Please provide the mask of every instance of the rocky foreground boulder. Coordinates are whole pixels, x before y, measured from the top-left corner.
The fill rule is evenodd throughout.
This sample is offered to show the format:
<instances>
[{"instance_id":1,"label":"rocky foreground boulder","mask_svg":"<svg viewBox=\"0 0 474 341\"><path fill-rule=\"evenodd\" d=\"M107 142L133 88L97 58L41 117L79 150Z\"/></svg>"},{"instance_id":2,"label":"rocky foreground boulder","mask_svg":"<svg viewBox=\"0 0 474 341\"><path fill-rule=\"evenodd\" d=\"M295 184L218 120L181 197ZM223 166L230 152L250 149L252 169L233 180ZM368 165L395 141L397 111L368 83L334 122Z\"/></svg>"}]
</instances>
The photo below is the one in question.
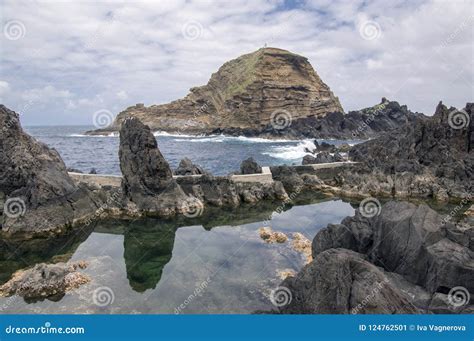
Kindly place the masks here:
<instances>
[{"instance_id":1,"label":"rocky foreground boulder","mask_svg":"<svg viewBox=\"0 0 474 341\"><path fill-rule=\"evenodd\" d=\"M183 212L183 206L189 198L183 191L173 178L172 172L170 167L158 148L157 142L149 127L140 122L138 119L131 118L124 121L120 133L120 144L119 151L120 167L123 175L122 188L124 196L134 204L138 210L152 214L154 213L165 216Z\"/></svg>"},{"instance_id":2,"label":"rocky foreground boulder","mask_svg":"<svg viewBox=\"0 0 474 341\"><path fill-rule=\"evenodd\" d=\"M470 196L474 189L474 103L468 103L464 109L448 108L440 102L433 117L429 118L418 118L404 128L386 134L376 139L354 146L351 150L349 155L352 160L362 164L358 172L347 172L342 175L345 180L341 191L348 193L391 195L402 197L414 196L444 200L451 198L465 198Z\"/></svg>"},{"instance_id":3,"label":"rocky foreground boulder","mask_svg":"<svg viewBox=\"0 0 474 341\"><path fill-rule=\"evenodd\" d=\"M255 183L235 182L229 177L217 177L207 174L197 177L189 177L185 176L174 179L170 168L160 151L150 128L135 118L130 118L123 123L120 133L120 146L119 150L120 164L123 175L122 187L125 198L125 205L128 211L136 210L138 214L165 216L180 214L192 217L202 213L206 205L235 207L243 203L253 203L263 200L286 200L288 196L282 184L276 181L271 183Z\"/></svg>"},{"instance_id":4,"label":"rocky foreground boulder","mask_svg":"<svg viewBox=\"0 0 474 341\"><path fill-rule=\"evenodd\" d=\"M90 278L78 270L87 268L86 262L78 262L76 263L62 263L50 264L40 263L29 269L23 270L19 270L13 274L11 279L0 287L0 296L6 297L16 295L23 297L28 300L35 300L56 297L62 297L66 292L77 288L80 286L90 282Z\"/></svg>"},{"instance_id":5,"label":"rocky foreground boulder","mask_svg":"<svg viewBox=\"0 0 474 341\"><path fill-rule=\"evenodd\" d=\"M36 140L23 131L20 123L18 114L0 104L0 222L3 232L10 234L23 232L30 233L38 233L65 228L84 220L94 214L100 204L100 199L86 187L76 185L69 176L64 163L57 151Z\"/></svg>"},{"instance_id":6,"label":"rocky foreground boulder","mask_svg":"<svg viewBox=\"0 0 474 341\"><path fill-rule=\"evenodd\" d=\"M330 224L319 232L313 240L312 250L314 261L303 268L296 277L286 279L281 285L290 291L292 299L287 305L280 307L281 313L411 313L424 312L445 313L474 312L474 294L474 227L447 222L443 217L425 205L418 206L410 203L393 201L384 205L379 215L369 218L362 215L363 208L353 217L347 217L339 224Z\"/></svg>"}]
</instances>

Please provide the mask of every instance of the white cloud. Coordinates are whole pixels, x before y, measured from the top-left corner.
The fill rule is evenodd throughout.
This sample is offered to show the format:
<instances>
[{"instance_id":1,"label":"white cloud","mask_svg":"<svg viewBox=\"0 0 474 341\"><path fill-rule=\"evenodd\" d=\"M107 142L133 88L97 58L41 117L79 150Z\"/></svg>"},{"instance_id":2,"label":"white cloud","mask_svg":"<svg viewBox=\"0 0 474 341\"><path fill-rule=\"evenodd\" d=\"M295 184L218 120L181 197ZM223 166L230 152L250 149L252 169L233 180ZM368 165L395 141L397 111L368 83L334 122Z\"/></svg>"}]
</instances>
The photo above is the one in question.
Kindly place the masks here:
<instances>
[{"instance_id":1,"label":"white cloud","mask_svg":"<svg viewBox=\"0 0 474 341\"><path fill-rule=\"evenodd\" d=\"M10 91L10 86L8 82L0 80L0 96L2 96L6 94Z\"/></svg>"},{"instance_id":2,"label":"white cloud","mask_svg":"<svg viewBox=\"0 0 474 341\"><path fill-rule=\"evenodd\" d=\"M24 37L17 40L2 39L0 62L2 73L0 89L4 103L19 112L29 102L28 110L22 118L27 123L78 123L91 124L93 112L104 109L117 113L130 105L140 102L148 104L167 102L184 96L191 87L205 84L213 72L226 61L262 47L265 43L307 56L321 77L339 97L346 111L373 105L384 96L408 105L411 109L431 114L440 99L449 105L461 106L473 98L473 2L468 0L442 1L409 1L323 0L307 1L291 9L282 1L267 1L237 0L230 2L204 1L76 2L25 1L7 0L2 3L2 23L12 19L22 21L26 30ZM365 39L360 33L361 24L375 22L382 32L374 39ZM183 35L183 25L191 20L199 23L198 39L187 39Z\"/></svg>"},{"instance_id":3,"label":"white cloud","mask_svg":"<svg viewBox=\"0 0 474 341\"><path fill-rule=\"evenodd\" d=\"M119 100L124 100L128 99L128 95L127 92L122 90L123 91L119 91L116 95L117 95L117 98L121 99Z\"/></svg>"},{"instance_id":4,"label":"white cloud","mask_svg":"<svg viewBox=\"0 0 474 341\"><path fill-rule=\"evenodd\" d=\"M25 91L21 94L21 98L26 101L33 102L39 102L44 103L53 100L72 98L72 94L67 90L63 90L57 89L52 85L48 85L42 88L38 88L30 89Z\"/></svg>"}]
</instances>

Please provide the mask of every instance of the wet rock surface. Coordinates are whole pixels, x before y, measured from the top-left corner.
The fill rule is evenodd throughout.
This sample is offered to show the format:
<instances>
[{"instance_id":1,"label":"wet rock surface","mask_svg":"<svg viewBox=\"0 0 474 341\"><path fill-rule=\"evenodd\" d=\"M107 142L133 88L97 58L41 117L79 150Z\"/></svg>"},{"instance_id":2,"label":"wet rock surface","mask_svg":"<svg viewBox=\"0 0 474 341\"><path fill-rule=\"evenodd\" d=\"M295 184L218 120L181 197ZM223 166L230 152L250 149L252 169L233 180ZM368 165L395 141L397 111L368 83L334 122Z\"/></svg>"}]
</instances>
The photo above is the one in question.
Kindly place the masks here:
<instances>
[{"instance_id":1,"label":"wet rock surface","mask_svg":"<svg viewBox=\"0 0 474 341\"><path fill-rule=\"evenodd\" d=\"M86 275L78 271L87 267L86 262L78 262L76 263L63 263L49 264L41 263L36 265L32 268L25 270L20 270L13 274L12 278L0 287L0 296L7 296L18 295L26 299L31 300L50 298L56 296L62 296L68 291L75 289L89 282L90 278Z\"/></svg>"},{"instance_id":2,"label":"wet rock surface","mask_svg":"<svg viewBox=\"0 0 474 341\"><path fill-rule=\"evenodd\" d=\"M305 267L296 277L288 279L281 284L290 289L293 299L289 305L279 309L284 313L405 313L434 312L455 313L472 309L473 302L468 300L474 291L474 254L472 245L469 241L472 237L473 226L467 228L459 228L425 205L415 205L411 203L393 201L384 205L378 215L370 218L364 217L359 210L354 217L347 217L339 224L330 224L316 235L312 244L312 253L314 261ZM456 304L456 295L461 289L464 296L463 304ZM439 297L449 297L441 305Z\"/></svg>"}]
</instances>

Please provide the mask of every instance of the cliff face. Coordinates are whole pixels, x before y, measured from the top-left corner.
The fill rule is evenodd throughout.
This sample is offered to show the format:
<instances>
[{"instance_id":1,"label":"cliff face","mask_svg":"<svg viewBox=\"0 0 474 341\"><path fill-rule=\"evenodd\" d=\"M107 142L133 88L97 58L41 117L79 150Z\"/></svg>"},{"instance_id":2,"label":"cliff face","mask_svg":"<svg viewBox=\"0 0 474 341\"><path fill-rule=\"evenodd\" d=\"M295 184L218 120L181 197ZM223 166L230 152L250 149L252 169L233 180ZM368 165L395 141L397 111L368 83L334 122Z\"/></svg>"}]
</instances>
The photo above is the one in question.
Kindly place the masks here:
<instances>
[{"instance_id":1,"label":"cliff face","mask_svg":"<svg viewBox=\"0 0 474 341\"><path fill-rule=\"evenodd\" d=\"M306 58L281 49L271 48L264 48L225 63L217 72L212 75L207 85L193 88L185 98L166 104L147 107L141 104L128 108L120 113L111 127L102 130L102 132L118 130L122 122L128 117L136 117L153 130L162 130L171 132L208 133L250 129L262 132L272 122L272 114L284 111L285 115L290 115L292 120L310 117L323 117L330 112L344 112L338 99L316 73Z\"/></svg>"}]
</instances>

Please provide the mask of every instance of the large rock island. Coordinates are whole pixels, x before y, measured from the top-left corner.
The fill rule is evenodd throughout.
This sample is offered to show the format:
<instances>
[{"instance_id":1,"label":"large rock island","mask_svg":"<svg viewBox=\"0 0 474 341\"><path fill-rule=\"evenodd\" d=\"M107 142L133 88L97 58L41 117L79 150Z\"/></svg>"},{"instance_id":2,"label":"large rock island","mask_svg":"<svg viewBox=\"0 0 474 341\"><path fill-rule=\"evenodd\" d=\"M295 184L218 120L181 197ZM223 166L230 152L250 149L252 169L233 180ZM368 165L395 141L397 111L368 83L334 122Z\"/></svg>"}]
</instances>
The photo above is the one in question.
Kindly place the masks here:
<instances>
[{"instance_id":1,"label":"large rock island","mask_svg":"<svg viewBox=\"0 0 474 341\"><path fill-rule=\"evenodd\" d=\"M243 55L222 65L217 72L212 75L207 85L192 88L186 97L167 104L147 106L140 104L130 107L119 113L112 125L103 129L88 132L88 134L108 134L119 131L122 123L129 117L135 117L155 131L192 134L217 134L250 136L300 138L306 137L323 138L367 138L398 127L412 120L417 115L397 103L384 100L379 105L345 114L339 100L321 79L305 57L278 48L263 48L251 53ZM357 129L363 125L365 129Z\"/></svg>"}]
</instances>

